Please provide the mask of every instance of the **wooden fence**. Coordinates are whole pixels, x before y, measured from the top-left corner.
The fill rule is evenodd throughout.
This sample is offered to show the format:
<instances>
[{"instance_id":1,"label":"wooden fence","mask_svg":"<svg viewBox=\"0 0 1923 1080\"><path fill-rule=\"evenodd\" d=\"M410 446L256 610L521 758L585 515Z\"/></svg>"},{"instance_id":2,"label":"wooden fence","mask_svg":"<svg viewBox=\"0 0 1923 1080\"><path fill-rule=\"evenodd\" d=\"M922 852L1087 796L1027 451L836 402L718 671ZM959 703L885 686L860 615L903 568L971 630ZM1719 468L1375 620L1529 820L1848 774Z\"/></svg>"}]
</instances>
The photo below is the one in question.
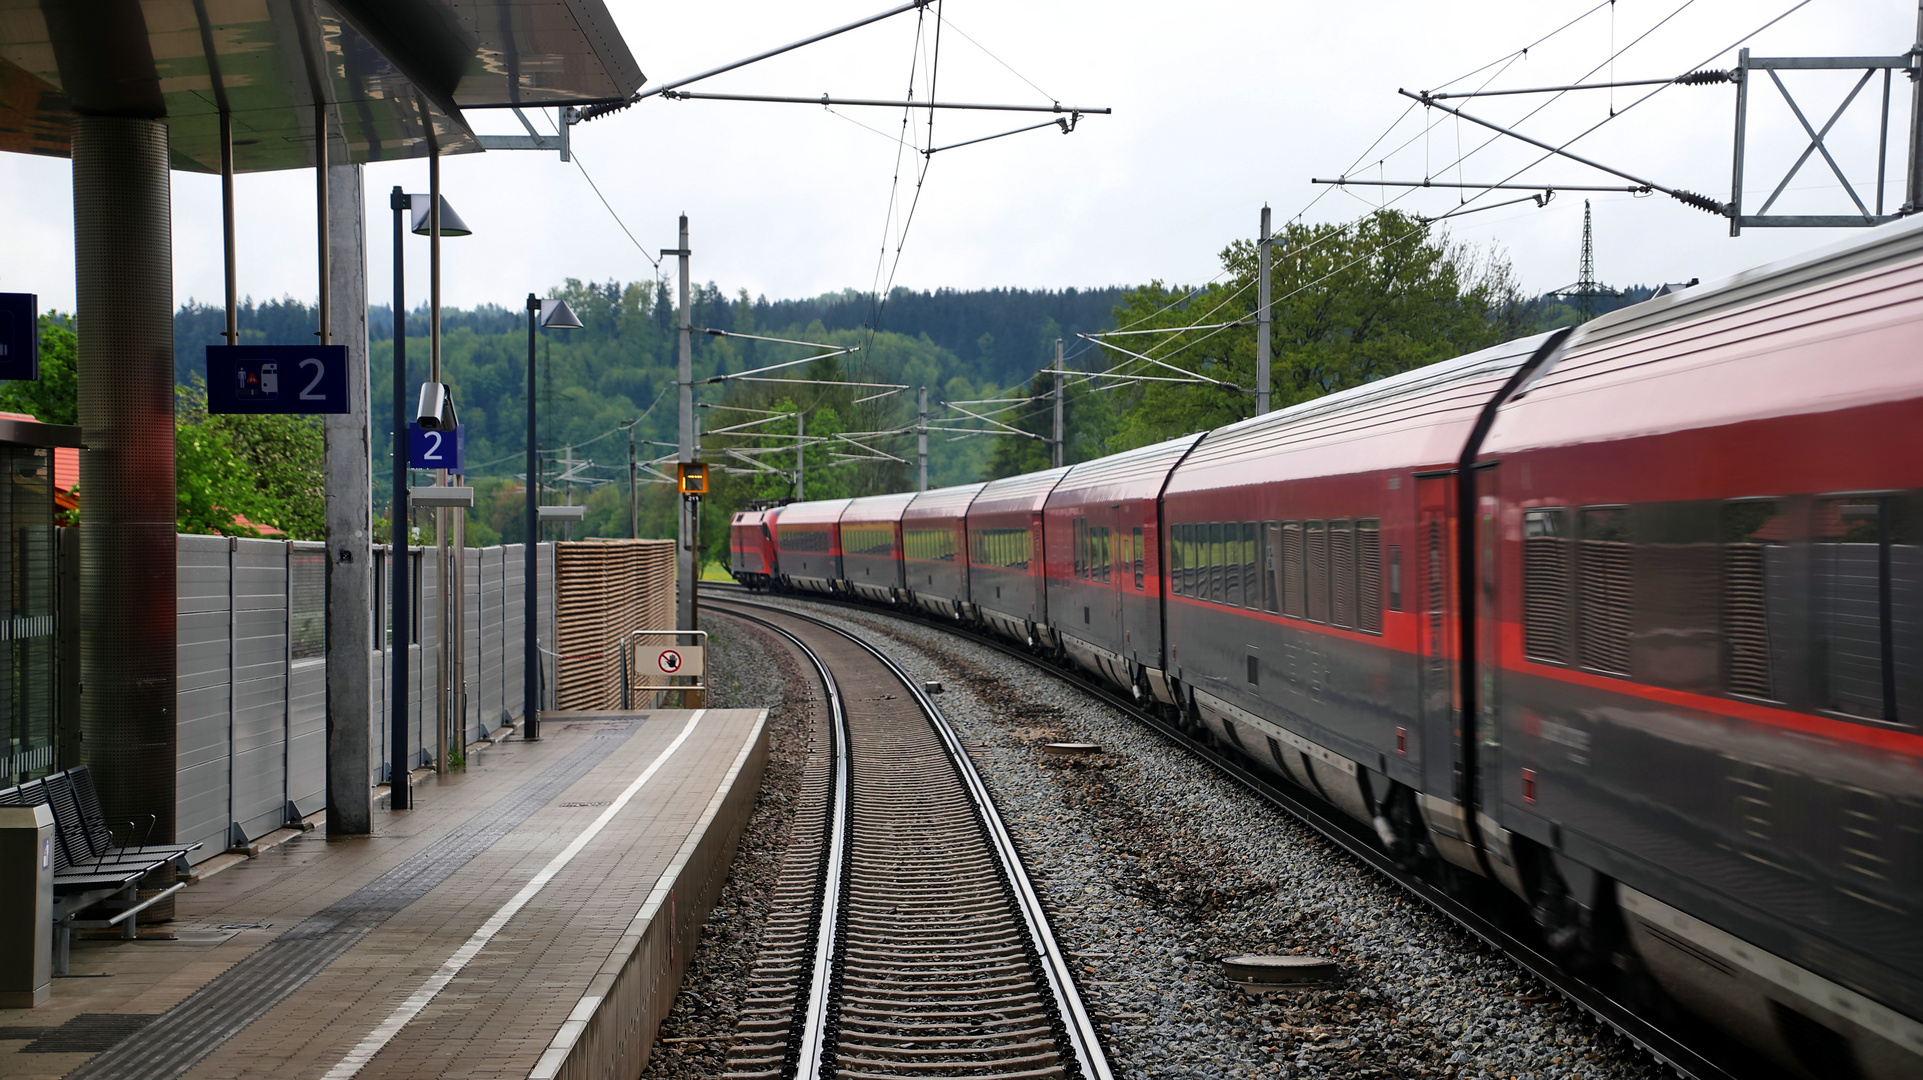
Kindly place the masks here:
<instances>
[{"instance_id":1,"label":"wooden fence","mask_svg":"<svg viewBox=\"0 0 1923 1080\"><path fill-rule=\"evenodd\" d=\"M675 540L591 540L557 544L558 671L556 701L559 710L622 708L622 642L635 630L668 630L674 628ZM636 708L653 703L634 701Z\"/></svg>"}]
</instances>

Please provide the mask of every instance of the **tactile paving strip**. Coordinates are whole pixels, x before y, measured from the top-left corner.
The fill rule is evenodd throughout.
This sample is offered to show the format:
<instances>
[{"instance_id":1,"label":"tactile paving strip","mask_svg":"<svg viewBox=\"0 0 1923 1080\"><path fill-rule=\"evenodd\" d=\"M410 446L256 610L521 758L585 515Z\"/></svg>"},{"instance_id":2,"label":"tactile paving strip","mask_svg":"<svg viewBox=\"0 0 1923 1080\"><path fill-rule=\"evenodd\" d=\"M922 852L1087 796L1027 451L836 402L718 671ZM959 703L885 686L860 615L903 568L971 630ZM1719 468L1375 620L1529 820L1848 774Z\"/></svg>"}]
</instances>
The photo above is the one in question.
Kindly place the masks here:
<instances>
[{"instance_id":1,"label":"tactile paving strip","mask_svg":"<svg viewBox=\"0 0 1923 1080\"><path fill-rule=\"evenodd\" d=\"M275 1006L398 911L425 895L587 774L640 727L603 728L572 753L497 802L481 809L422 852L339 901L297 924L126 1039L69 1074L68 1080L173 1080Z\"/></svg>"}]
</instances>

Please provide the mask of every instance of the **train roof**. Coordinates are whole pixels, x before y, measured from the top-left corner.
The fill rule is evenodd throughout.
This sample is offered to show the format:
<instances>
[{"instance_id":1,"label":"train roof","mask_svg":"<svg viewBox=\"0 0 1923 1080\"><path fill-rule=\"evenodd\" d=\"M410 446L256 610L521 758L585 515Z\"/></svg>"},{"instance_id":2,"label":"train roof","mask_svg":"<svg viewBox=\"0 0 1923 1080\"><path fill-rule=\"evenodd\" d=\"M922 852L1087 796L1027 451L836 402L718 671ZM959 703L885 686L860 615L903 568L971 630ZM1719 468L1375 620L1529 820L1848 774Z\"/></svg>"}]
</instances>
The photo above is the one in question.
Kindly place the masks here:
<instances>
[{"instance_id":1,"label":"train roof","mask_svg":"<svg viewBox=\"0 0 1923 1080\"><path fill-rule=\"evenodd\" d=\"M840 517L843 524L855 522L899 522L907 506L915 497L916 493L908 492L855 498L849 502Z\"/></svg>"},{"instance_id":2,"label":"train roof","mask_svg":"<svg viewBox=\"0 0 1923 1080\"><path fill-rule=\"evenodd\" d=\"M1043 508L1050 493L1070 468L1065 466L1042 471L1004 478L987 483L969 507L969 516L987 513L1037 511Z\"/></svg>"},{"instance_id":3,"label":"train roof","mask_svg":"<svg viewBox=\"0 0 1923 1080\"><path fill-rule=\"evenodd\" d=\"M783 507L777 523L781 528L794 525L833 524L838 522L844 510L853 499L838 499L791 503Z\"/></svg>"},{"instance_id":4,"label":"train roof","mask_svg":"<svg viewBox=\"0 0 1923 1080\"><path fill-rule=\"evenodd\" d=\"M1158 497L1171 470L1206 433L1195 433L1159 443L1073 465L1046 500L1050 507L1112 502L1125 499L1152 499Z\"/></svg>"},{"instance_id":5,"label":"train roof","mask_svg":"<svg viewBox=\"0 0 1923 1080\"><path fill-rule=\"evenodd\" d=\"M1548 362L1500 410L1485 446L1486 453L1599 442L1856 408L1898 408L1912 418L1923 395L1923 366L1915 361L1914 338L1923 318L1923 219L1911 218L1806 253L1614 312L1581 327L1564 353ZM1850 446L1867 462L1890 456L1875 443L1891 433L1877 424L1838 425L1825 436L1825 450L1834 456ZM1674 486L1709 466L1693 461L1664 479ZM1786 446L1784 461L1809 468L1813 456ZM1897 420L1898 427L1916 430L1914 420Z\"/></svg>"},{"instance_id":6,"label":"train roof","mask_svg":"<svg viewBox=\"0 0 1923 1080\"><path fill-rule=\"evenodd\" d=\"M972 484L930 490L917 495L902 515L904 521L934 519L958 519L964 516L980 492L987 486L986 481Z\"/></svg>"},{"instance_id":7,"label":"train roof","mask_svg":"<svg viewBox=\"0 0 1923 1080\"><path fill-rule=\"evenodd\" d=\"M761 524L765 521L768 511L762 510L745 510L736 512L732 520L732 524L737 526Z\"/></svg>"},{"instance_id":8,"label":"train roof","mask_svg":"<svg viewBox=\"0 0 1923 1080\"><path fill-rule=\"evenodd\" d=\"M1183 460L1168 483L1167 493L1236 487L1278 480L1343 475L1386 469L1403 470L1455 466L1479 412L1508 378L1543 345L1548 333L1506 342L1471 354L1444 360L1214 430Z\"/></svg>"}]
</instances>

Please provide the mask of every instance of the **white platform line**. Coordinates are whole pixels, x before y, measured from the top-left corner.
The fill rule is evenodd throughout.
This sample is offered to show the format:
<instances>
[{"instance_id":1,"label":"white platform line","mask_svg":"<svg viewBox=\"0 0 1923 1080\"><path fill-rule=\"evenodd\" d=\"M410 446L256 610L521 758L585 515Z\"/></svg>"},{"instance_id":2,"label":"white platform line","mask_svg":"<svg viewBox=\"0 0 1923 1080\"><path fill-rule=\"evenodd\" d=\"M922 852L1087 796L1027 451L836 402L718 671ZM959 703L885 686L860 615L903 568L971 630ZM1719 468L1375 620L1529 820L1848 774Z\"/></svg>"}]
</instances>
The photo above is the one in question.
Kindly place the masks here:
<instances>
[{"instance_id":1,"label":"white platform line","mask_svg":"<svg viewBox=\"0 0 1923 1080\"><path fill-rule=\"evenodd\" d=\"M326 1074L322 1080L350 1080L450 983L487 943L614 818L692 734L706 710L695 710L678 736L647 766L613 802L507 902L500 907L446 962Z\"/></svg>"}]
</instances>

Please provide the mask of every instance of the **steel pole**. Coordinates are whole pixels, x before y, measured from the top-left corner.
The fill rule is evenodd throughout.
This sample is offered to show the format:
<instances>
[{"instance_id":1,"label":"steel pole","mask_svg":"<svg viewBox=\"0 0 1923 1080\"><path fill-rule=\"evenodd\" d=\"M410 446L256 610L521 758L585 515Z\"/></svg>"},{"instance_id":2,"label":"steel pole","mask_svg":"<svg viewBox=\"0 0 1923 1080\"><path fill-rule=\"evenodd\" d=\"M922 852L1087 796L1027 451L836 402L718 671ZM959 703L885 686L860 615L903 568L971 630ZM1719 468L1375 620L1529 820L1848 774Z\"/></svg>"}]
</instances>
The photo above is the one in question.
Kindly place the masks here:
<instances>
[{"instance_id":1,"label":"steel pole","mask_svg":"<svg viewBox=\"0 0 1923 1080\"><path fill-rule=\"evenodd\" d=\"M677 256L679 275L678 356L679 434L678 461L689 464L696 460L694 429L691 356L690 261L688 216L680 215ZM695 524L692 518L696 504L689 496L680 497L679 543L677 564L678 596L677 626L685 631L697 629L696 587L699 568ZM683 644L693 644L695 639L690 638Z\"/></svg>"},{"instance_id":2,"label":"steel pole","mask_svg":"<svg viewBox=\"0 0 1923 1080\"><path fill-rule=\"evenodd\" d=\"M1266 414L1271 407L1271 210L1265 204L1260 213L1260 236L1258 244L1258 306L1256 372L1256 414Z\"/></svg>"},{"instance_id":3,"label":"steel pole","mask_svg":"<svg viewBox=\"0 0 1923 1080\"><path fill-rule=\"evenodd\" d=\"M1053 446L1052 465L1057 468L1065 464L1064 409L1063 340L1058 338L1055 342L1053 405Z\"/></svg>"},{"instance_id":4,"label":"steel pole","mask_svg":"<svg viewBox=\"0 0 1923 1080\"><path fill-rule=\"evenodd\" d=\"M390 616L383 640L389 652L390 690L389 716L390 738L390 810L410 809L412 796L406 778L410 770L408 729L411 721L409 705L411 609L407 415L406 308L404 282L404 240L411 218L411 201L398 185L391 190L390 207L393 213L393 361L392 365L393 423L391 525Z\"/></svg>"},{"instance_id":5,"label":"steel pole","mask_svg":"<svg viewBox=\"0 0 1923 1080\"><path fill-rule=\"evenodd\" d=\"M223 255L226 301L224 338L229 346L238 344L237 316L238 296L235 219L234 162L232 138L232 121L230 112L223 107L220 116L223 237Z\"/></svg>"},{"instance_id":6,"label":"steel pole","mask_svg":"<svg viewBox=\"0 0 1923 1080\"><path fill-rule=\"evenodd\" d=\"M539 530L538 507L538 449L536 419L536 324L541 305L538 297L530 292L527 300L526 463L525 499L526 533L524 560L524 630L523 739L539 740L540 655L538 641L538 552Z\"/></svg>"},{"instance_id":7,"label":"steel pole","mask_svg":"<svg viewBox=\"0 0 1923 1080\"><path fill-rule=\"evenodd\" d=\"M795 499L799 501L805 499L805 412L797 411L797 427L795 487Z\"/></svg>"},{"instance_id":8,"label":"steel pole","mask_svg":"<svg viewBox=\"0 0 1923 1080\"><path fill-rule=\"evenodd\" d=\"M319 343L324 346L330 343L330 269L328 183L328 158L325 102L317 102L314 107L317 221L317 246Z\"/></svg>"},{"instance_id":9,"label":"steel pole","mask_svg":"<svg viewBox=\"0 0 1923 1080\"><path fill-rule=\"evenodd\" d=\"M1923 210L1923 73L1912 66L1912 112L1906 213L1914 213ZM1923 62L1923 0L1919 4L1917 37L1911 53Z\"/></svg>"},{"instance_id":10,"label":"steel pole","mask_svg":"<svg viewBox=\"0 0 1923 1080\"><path fill-rule=\"evenodd\" d=\"M926 385L918 388L918 418L917 422L918 436L918 491L923 492L928 491L928 393Z\"/></svg>"}]
</instances>

